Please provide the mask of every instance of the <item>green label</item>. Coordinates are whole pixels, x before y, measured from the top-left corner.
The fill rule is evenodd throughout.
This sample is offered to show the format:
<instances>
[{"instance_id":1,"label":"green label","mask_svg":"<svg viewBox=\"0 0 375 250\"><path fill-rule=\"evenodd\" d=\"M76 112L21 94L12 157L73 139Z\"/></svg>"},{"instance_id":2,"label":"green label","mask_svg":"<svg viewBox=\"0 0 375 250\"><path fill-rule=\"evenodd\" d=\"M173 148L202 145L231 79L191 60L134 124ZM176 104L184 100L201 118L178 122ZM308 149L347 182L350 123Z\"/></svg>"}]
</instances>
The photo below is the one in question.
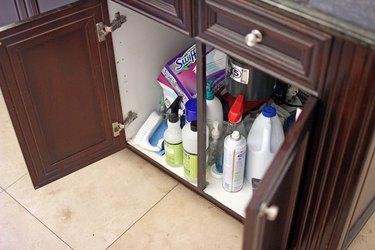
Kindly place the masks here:
<instances>
[{"instance_id":1,"label":"green label","mask_svg":"<svg viewBox=\"0 0 375 250\"><path fill-rule=\"evenodd\" d=\"M183 151L182 142L177 144L171 144L165 141L164 140L165 149L166 161L168 165L173 166L181 166L183 162Z\"/></svg>"},{"instance_id":2,"label":"green label","mask_svg":"<svg viewBox=\"0 0 375 250\"><path fill-rule=\"evenodd\" d=\"M195 154L187 153L189 152L184 151L183 163L184 169L184 174L186 178L192 181L196 181L197 180L198 164L198 156Z\"/></svg>"}]
</instances>

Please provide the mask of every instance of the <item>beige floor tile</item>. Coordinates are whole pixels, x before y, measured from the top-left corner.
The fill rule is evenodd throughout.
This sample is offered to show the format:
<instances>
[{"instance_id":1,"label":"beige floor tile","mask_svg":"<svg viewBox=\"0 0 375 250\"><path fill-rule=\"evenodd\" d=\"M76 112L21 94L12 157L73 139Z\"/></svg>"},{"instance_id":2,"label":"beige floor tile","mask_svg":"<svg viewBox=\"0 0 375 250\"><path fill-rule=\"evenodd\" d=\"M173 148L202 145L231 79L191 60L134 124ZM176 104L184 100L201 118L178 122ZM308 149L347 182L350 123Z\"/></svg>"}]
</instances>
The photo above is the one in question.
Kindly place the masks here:
<instances>
[{"instance_id":1,"label":"beige floor tile","mask_svg":"<svg viewBox=\"0 0 375 250\"><path fill-rule=\"evenodd\" d=\"M43 225L14 200L6 193L2 192L0 195L0 229L1 227L0 236L0 249L18 249L22 250L27 249L43 250L52 249L56 250L59 249L70 249L67 245Z\"/></svg>"},{"instance_id":2,"label":"beige floor tile","mask_svg":"<svg viewBox=\"0 0 375 250\"><path fill-rule=\"evenodd\" d=\"M5 106L4 100L0 92L0 95L0 154L0 187L6 188L28 172L18 143L16 137L8 112Z\"/></svg>"},{"instance_id":3,"label":"beige floor tile","mask_svg":"<svg viewBox=\"0 0 375 250\"><path fill-rule=\"evenodd\" d=\"M155 250L162 249L194 249L196 250L203 249L207 250L212 249L241 249L243 225L201 197L186 188L180 184L172 191L125 234L110 247L109 250L122 249L151 249Z\"/></svg>"},{"instance_id":4,"label":"beige floor tile","mask_svg":"<svg viewBox=\"0 0 375 250\"><path fill-rule=\"evenodd\" d=\"M27 176L11 186L7 191L41 221L66 242L75 249L104 249L108 246L143 215L176 185L176 181L128 150L123 150L94 164L50 184L37 190L32 189L31 179Z\"/></svg>"},{"instance_id":5,"label":"beige floor tile","mask_svg":"<svg viewBox=\"0 0 375 250\"><path fill-rule=\"evenodd\" d=\"M365 225L360 232L353 241L349 247L348 250L368 250L375 249L375 214L373 214Z\"/></svg>"}]
</instances>

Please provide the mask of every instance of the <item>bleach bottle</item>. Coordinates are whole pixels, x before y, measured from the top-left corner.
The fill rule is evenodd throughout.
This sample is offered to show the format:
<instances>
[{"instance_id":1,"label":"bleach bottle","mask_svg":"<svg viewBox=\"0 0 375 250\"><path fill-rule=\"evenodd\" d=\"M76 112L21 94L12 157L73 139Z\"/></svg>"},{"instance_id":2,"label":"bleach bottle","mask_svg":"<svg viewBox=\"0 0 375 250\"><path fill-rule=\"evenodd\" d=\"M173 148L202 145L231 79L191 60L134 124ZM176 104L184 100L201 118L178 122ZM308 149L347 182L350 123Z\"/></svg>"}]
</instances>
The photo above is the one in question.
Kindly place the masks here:
<instances>
[{"instance_id":1,"label":"bleach bottle","mask_svg":"<svg viewBox=\"0 0 375 250\"><path fill-rule=\"evenodd\" d=\"M261 114L256 118L251 128L247 138L247 153L245 174L247 180L251 183L254 190L257 188L265 174L276 153L284 140L284 134L281 122L276 113L276 108L270 105L265 105Z\"/></svg>"}]
</instances>

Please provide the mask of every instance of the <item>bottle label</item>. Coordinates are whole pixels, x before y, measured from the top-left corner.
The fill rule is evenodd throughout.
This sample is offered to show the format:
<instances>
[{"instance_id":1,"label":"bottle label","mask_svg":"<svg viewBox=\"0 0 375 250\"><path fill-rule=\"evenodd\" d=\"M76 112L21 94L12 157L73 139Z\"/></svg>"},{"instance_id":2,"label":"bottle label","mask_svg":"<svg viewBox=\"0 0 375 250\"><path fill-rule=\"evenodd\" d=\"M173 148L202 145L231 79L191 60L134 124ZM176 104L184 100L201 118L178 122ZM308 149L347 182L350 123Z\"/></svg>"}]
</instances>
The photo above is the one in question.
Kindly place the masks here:
<instances>
[{"instance_id":1,"label":"bottle label","mask_svg":"<svg viewBox=\"0 0 375 250\"><path fill-rule=\"evenodd\" d=\"M167 164L173 166L177 166L182 165L183 157L183 151L182 142L177 144L172 144L165 141L164 140L165 150L166 160Z\"/></svg>"},{"instance_id":2,"label":"bottle label","mask_svg":"<svg viewBox=\"0 0 375 250\"><path fill-rule=\"evenodd\" d=\"M236 192L240 190L243 186L244 172L246 152L246 145L245 147L233 150L227 149L226 147L224 148L223 171L223 186L226 191L232 192Z\"/></svg>"},{"instance_id":3,"label":"bottle label","mask_svg":"<svg viewBox=\"0 0 375 250\"><path fill-rule=\"evenodd\" d=\"M191 181L195 182L197 181L198 173L198 156L199 155L190 153L184 150L183 151L183 158L184 174L187 179ZM209 149L206 149L205 159L206 169L207 170L209 159Z\"/></svg>"},{"instance_id":4,"label":"bottle label","mask_svg":"<svg viewBox=\"0 0 375 250\"><path fill-rule=\"evenodd\" d=\"M249 69L243 68L236 65L232 62L229 63L231 63L231 67L230 78L234 79L233 80L243 84L248 84L249 82L250 73L251 73Z\"/></svg>"},{"instance_id":5,"label":"bottle label","mask_svg":"<svg viewBox=\"0 0 375 250\"><path fill-rule=\"evenodd\" d=\"M184 150L183 164L184 168L184 174L186 178L192 181L196 181L197 180L198 164L198 155L196 154L192 154Z\"/></svg>"}]
</instances>

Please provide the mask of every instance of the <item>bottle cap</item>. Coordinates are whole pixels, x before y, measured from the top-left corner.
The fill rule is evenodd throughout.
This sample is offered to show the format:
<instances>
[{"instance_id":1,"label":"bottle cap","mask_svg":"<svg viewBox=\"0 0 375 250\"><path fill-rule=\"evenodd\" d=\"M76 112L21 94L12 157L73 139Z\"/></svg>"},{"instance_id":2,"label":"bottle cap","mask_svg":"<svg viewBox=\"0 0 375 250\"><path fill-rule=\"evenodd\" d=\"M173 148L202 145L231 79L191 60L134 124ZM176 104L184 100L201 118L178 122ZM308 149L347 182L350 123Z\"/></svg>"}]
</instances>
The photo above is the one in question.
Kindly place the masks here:
<instances>
[{"instance_id":1,"label":"bottle cap","mask_svg":"<svg viewBox=\"0 0 375 250\"><path fill-rule=\"evenodd\" d=\"M235 132L234 130L231 136L232 138L233 139L237 141L239 140L241 136L239 132L240 131L235 130Z\"/></svg>"},{"instance_id":2,"label":"bottle cap","mask_svg":"<svg viewBox=\"0 0 375 250\"><path fill-rule=\"evenodd\" d=\"M177 123L179 120L178 115L174 113L173 113L169 114L169 116L168 121L172 123Z\"/></svg>"},{"instance_id":3,"label":"bottle cap","mask_svg":"<svg viewBox=\"0 0 375 250\"><path fill-rule=\"evenodd\" d=\"M242 94L240 95L238 95L234 103L230 109L228 115L228 119L230 123L238 123L241 119L243 111L243 107L244 95Z\"/></svg>"},{"instance_id":4,"label":"bottle cap","mask_svg":"<svg viewBox=\"0 0 375 250\"><path fill-rule=\"evenodd\" d=\"M191 122L195 120L197 120L197 99L190 99L190 100L186 102L185 109L185 118L187 122Z\"/></svg>"},{"instance_id":5,"label":"bottle cap","mask_svg":"<svg viewBox=\"0 0 375 250\"><path fill-rule=\"evenodd\" d=\"M213 125L213 128L211 132L211 135L213 139L218 139L220 138L219 123L218 121L214 121L212 125Z\"/></svg>"},{"instance_id":6,"label":"bottle cap","mask_svg":"<svg viewBox=\"0 0 375 250\"><path fill-rule=\"evenodd\" d=\"M196 132L197 132L197 122L195 119L193 122L192 120L190 125L191 131Z\"/></svg>"},{"instance_id":7,"label":"bottle cap","mask_svg":"<svg viewBox=\"0 0 375 250\"><path fill-rule=\"evenodd\" d=\"M265 105L262 110L262 113L265 117L270 118L274 117L276 114L276 108L270 105Z\"/></svg>"},{"instance_id":8,"label":"bottle cap","mask_svg":"<svg viewBox=\"0 0 375 250\"><path fill-rule=\"evenodd\" d=\"M214 92L212 88L212 85L215 80L215 78L212 78L208 80L206 90L206 100L213 100L215 96Z\"/></svg>"}]
</instances>

